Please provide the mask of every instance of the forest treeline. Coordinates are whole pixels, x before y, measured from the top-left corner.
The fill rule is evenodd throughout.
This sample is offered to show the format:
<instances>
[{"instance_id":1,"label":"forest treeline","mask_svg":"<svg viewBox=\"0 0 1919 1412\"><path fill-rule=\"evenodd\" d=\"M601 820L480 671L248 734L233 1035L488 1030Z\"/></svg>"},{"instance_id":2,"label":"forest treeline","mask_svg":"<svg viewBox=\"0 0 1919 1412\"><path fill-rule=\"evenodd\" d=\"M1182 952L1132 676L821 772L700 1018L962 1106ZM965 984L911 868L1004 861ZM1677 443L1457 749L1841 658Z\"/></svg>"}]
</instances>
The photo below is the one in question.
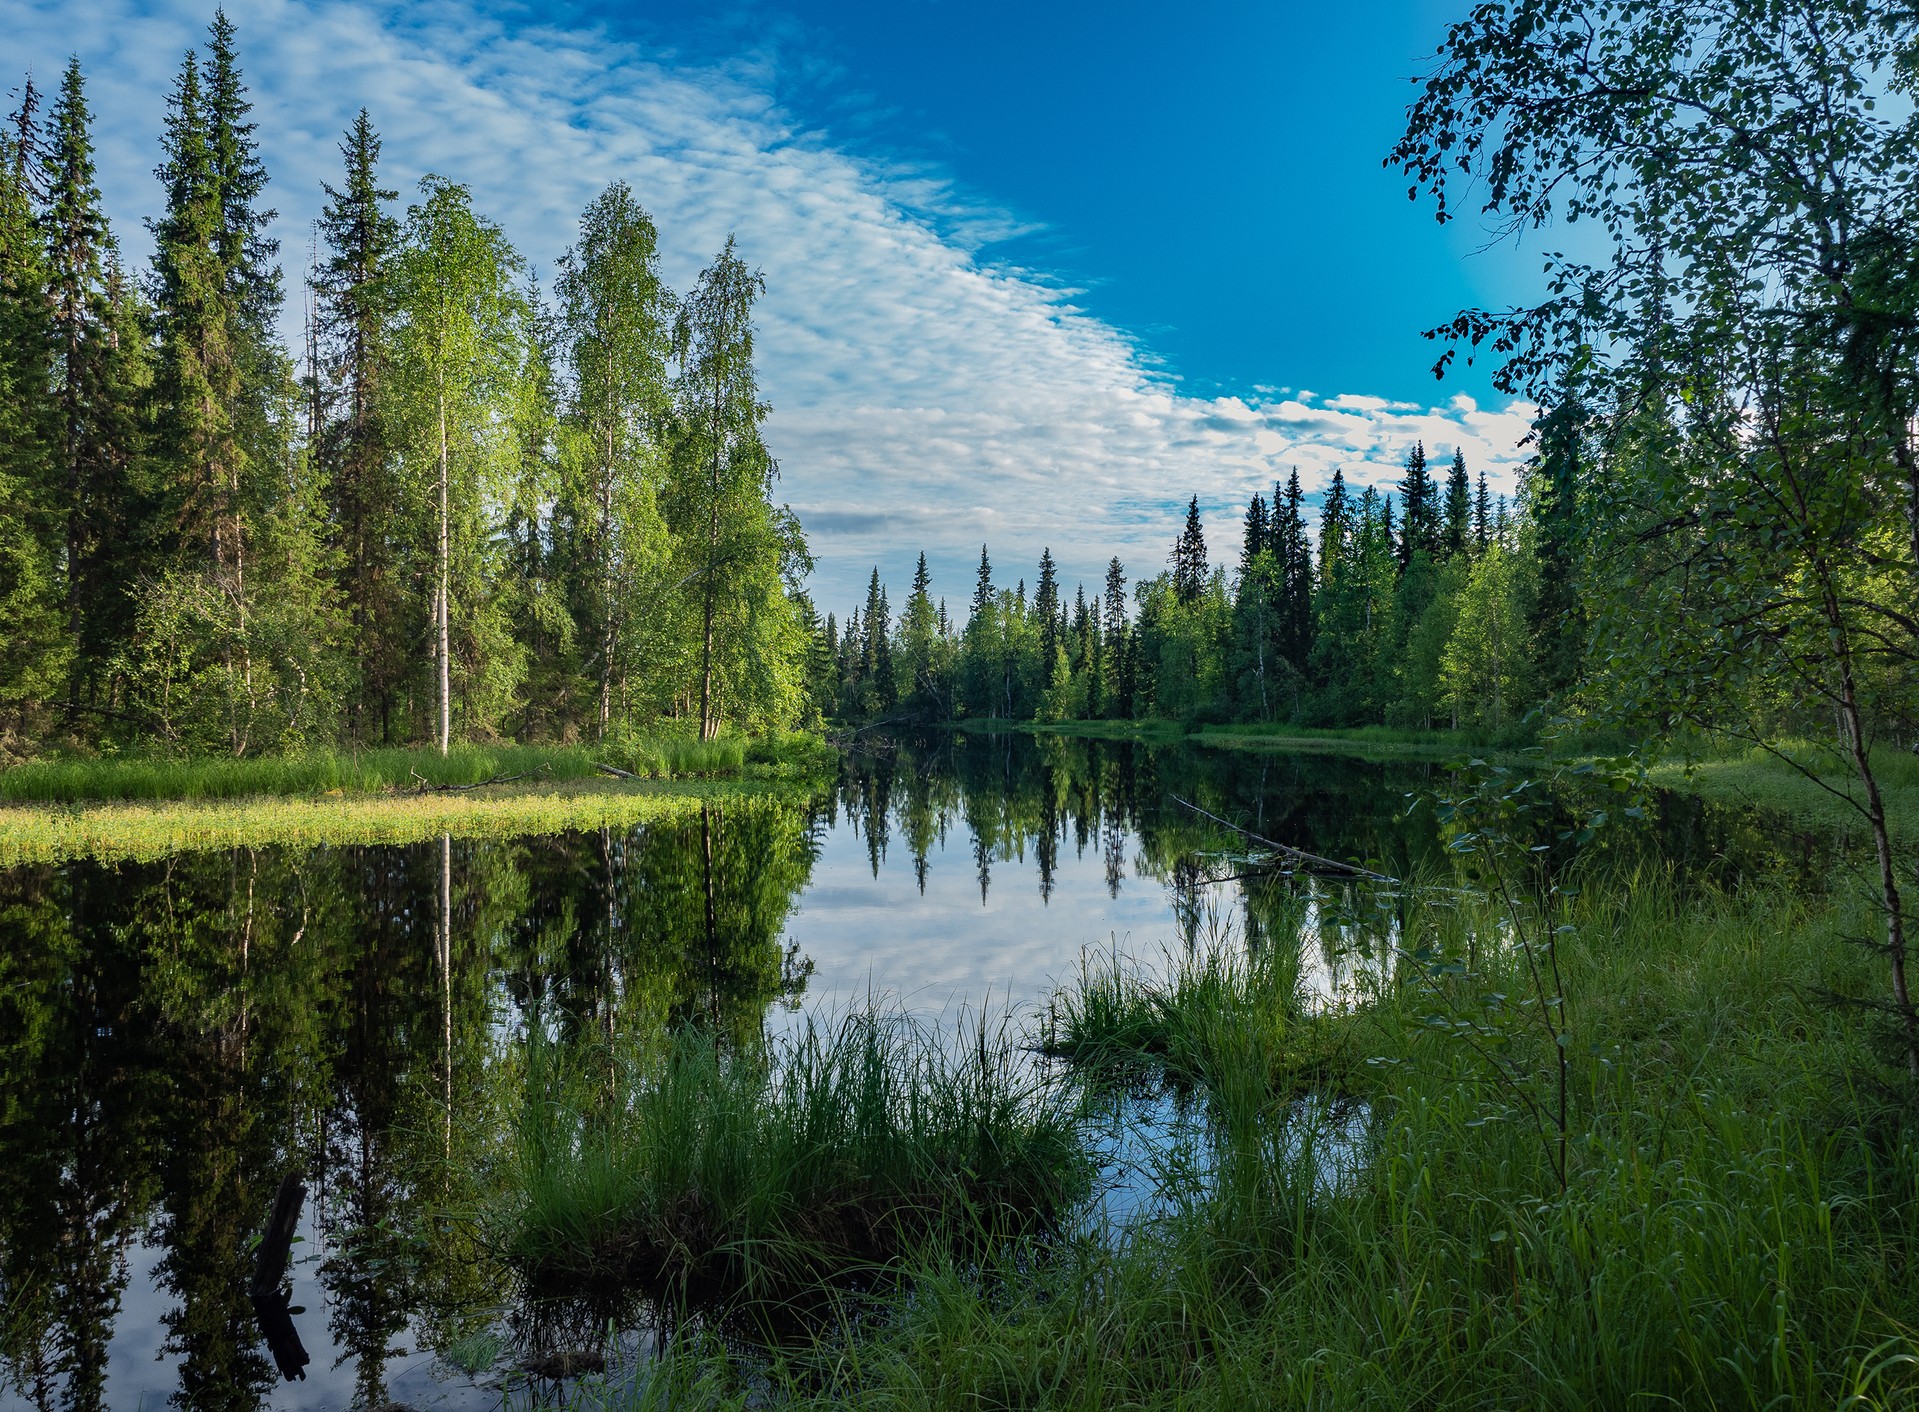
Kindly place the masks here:
<instances>
[{"instance_id":1,"label":"forest treeline","mask_svg":"<svg viewBox=\"0 0 1919 1412\"><path fill-rule=\"evenodd\" d=\"M924 554L901 612L874 569L865 602L841 622L830 614L813 680L827 711L845 718L1260 721L1336 726L1464 727L1504 735L1576 678L1586 626L1564 577L1577 540L1576 449L1550 415L1541 422L1541 452L1522 481L1516 508L1491 495L1483 471L1473 478L1460 451L1437 478L1422 443L1413 447L1396 487L1352 489L1337 470L1315 515L1306 508L1298 476L1253 497L1239 526L1233 571L1212 565L1196 496L1189 504L1166 568L1131 585L1117 556L1091 595L1079 584L1068 601L1049 550L1041 556L1034 588L997 586L986 547L963 623L934 598Z\"/></svg>"},{"instance_id":2,"label":"forest treeline","mask_svg":"<svg viewBox=\"0 0 1919 1412\"><path fill-rule=\"evenodd\" d=\"M777 469L760 435L768 407L755 384L752 312L765 285L729 242L685 295L661 282L655 225L628 186L616 182L588 206L548 292L458 181L428 174L403 212L379 165L381 140L364 109L344 137L303 283L304 347L290 350L280 332L286 299L258 139L230 20L217 13L204 46L183 57L156 143L161 197L149 269L130 268L102 209L84 75L74 59L49 100L28 80L0 142L0 663L0 758L63 745L245 755L340 744L595 736L671 716L703 735L787 725L801 714L811 613L799 585L811 562L796 517L771 499Z\"/></svg>"}]
</instances>

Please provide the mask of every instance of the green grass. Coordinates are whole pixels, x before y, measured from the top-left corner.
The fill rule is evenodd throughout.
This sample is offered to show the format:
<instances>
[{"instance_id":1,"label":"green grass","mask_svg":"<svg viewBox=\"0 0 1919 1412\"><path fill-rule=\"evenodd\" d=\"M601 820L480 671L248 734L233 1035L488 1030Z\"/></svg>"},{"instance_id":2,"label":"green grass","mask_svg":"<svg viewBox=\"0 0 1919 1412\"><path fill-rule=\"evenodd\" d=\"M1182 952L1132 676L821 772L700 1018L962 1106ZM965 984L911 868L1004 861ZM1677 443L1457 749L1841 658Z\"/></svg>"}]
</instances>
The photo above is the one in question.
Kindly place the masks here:
<instances>
[{"instance_id":1,"label":"green grass","mask_svg":"<svg viewBox=\"0 0 1919 1412\"><path fill-rule=\"evenodd\" d=\"M0 799L10 803L71 803L114 800L206 800L268 795L374 794L443 786L467 786L506 776L523 776L525 785L554 784L599 777L601 762L651 780L738 776L794 777L817 765L822 744L805 735L750 741L733 738L704 741L685 737L653 736L571 746L457 745L445 757L432 748L381 749L242 759L97 758L27 762L0 773Z\"/></svg>"},{"instance_id":2,"label":"green grass","mask_svg":"<svg viewBox=\"0 0 1919 1412\"><path fill-rule=\"evenodd\" d=\"M298 846L413 843L447 834L463 838L504 837L606 827L627 827L696 813L703 801L788 792L798 786L779 781L699 780L665 783L601 778L551 786L518 784L452 794L348 794L314 797L253 796L234 800L123 802L0 807L0 866L83 858L106 861L150 859L181 851L272 845Z\"/></svg>"},{"instance_id":3,"label":"green grass","mask_svg":"<svg viewBox=\"0 0 1919 1412\"><path fill-rule=\"evenodd\" d=\"M1792 756L1812 769L1827 789L1765 751L1728 749L1711 753L1689 766L1679 762L1665 763L1652 770L1652 781L1658 785L1694 793L1711 800L1774 809L1806 823L1864 837L1867 824L1849 799L1863 797L1850 771L1832 749L1800 744L1785 747ZM1873 752L1872 761L1893 833L1906 843L1919 842L1919 755L1882 748Z\"/></svg>"},{"instance_id":4,"label":"green grass","mask_svg":"<svg viewBox=\"0 0 1919 1412\"><path fill-rule=\"evenodd\" d=\"M1344 1092L1353 1089L1363 1073L1349 1028L1334 1016L1309 1014L1299 995L1297 956L1271 950L1250 958L1240 947L1220 942L1171 960L1154 972L1115 952L1083 958L1077 983L1058 992L1046 1008L1039 1048L1096 1083L1154 1078L1182 1091L1201 1086L1258 1056L1272 1092Z\"/></svg>"},{"instance_id":5,"label":"green grass","mask_svg":"<svg viewBox=\"0 0 1919 1412\"><path fill-rule=\"evenodd\" d=\"M1519 1094L1493 1079L1485 1055L1433 1021L1434 1013L1486 1013L1491 997L1524 995L1523 961L1495 908L1466 894L1432 893L1410 906L1405 945L1447 957L1474 941L1475 969L1404 984L1341 1020L1371 1068L1370 1125L1356 1152L1275 1081L1270 1047L1287 1039L1218 1048L1202 1066L1220 1154L1205 1174L1173 1193L1169 1211L1108 1242L1070 1244L1050 1260L920 1250L904 1295L771 1365L706 1352L658 1375L689 1406L912 1408L1910 1407L1919 1402L1919 1158L1907 1088L1893 1076L1870 1015L1824 998L1880 994L1877 958L1849 942L1871 919L1848 902L1765 891L1681 893L1659 876L1591 877L1558 924L1572 1077L1570 1165L1564 1189L1519 1093L1549 1093L1553 1047L1522 1022L1504 1029Z\"/></svg>"},{"instance_id":6,"label":"green grass","mask_svg":"<svg viewBox=\"0 0 1919 1412\"><path fill-rule=\"evenodd\" d=\"M1073 1111L1060 1094L1042 1087L1006 1034L981 1027L957 1052L908 1021L855 1012L754 1053L733 1052L704 1031L683 1030L656 1047L568 1056L536 1040L529 1049L527 1101L490 1225L490 1242L535 1293L606 1296L633 1290L678 1306L803 1301L831 1286L893 1268L909 1251L976 1249L993 1240L1051 1229L1085 1192L1088 1175Z\"/></svg>"}]
</instances>

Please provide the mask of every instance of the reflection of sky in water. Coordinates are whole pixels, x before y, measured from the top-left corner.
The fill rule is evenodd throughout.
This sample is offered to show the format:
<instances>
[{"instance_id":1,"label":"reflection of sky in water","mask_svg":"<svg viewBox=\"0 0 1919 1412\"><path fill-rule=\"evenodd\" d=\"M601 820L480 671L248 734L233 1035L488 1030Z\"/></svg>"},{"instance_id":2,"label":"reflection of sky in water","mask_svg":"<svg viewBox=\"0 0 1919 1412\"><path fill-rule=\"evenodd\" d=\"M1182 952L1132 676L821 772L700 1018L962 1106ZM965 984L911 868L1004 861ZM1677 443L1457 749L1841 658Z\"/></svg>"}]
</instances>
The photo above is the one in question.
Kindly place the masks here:
<instances>
[{"instance_id":1,"label":"reflection of sky in water","mask_svg":"<svg viewBox=\"0 0 1919 1412\"><path fill-rule=\"evenodd\" d=\"M805 993L806 1009L833 1010L864 1004L869 994L931 1019L965 1007L1033 1009L1075 973L1083 949L1109 950L1116 938L1122 950L1155 953L1177 933L1169 889L1153 879L1135 876L1129 864L1116 897L1108 895L1105 857L1096 843L1079 852L1062 844L1049 900L1042 897L1035 857L995 862L983 904L971 836L959 827L930 848L923 896L909 849L895 836L875 878L866 843L843 817L825 836L811 879L787 925L787 935L816 966Z\"/></svg>"},{"instance_id":2,"label":"reflection of sky in water","mask_svg":"<svg viewBox=\"0 0 1919 1412\"><path fill-rule=\"evenodd\" d=\"M1049 888L1043 890L1038 858L1030 837L1022 854L992 860L984 899L972 831L958 820L930 845L922 875L904 838L895 831L875 873L868 841L847 814L820 829L818 858L787 922L785 937L813 967L798 1013L774 1007L768 1028L788 1032L807 1014L834 1014L873 1003L883 1010L902 1009L946 1034L965 1016L1013 1017L1009 1037L1018 1042L1056 988L1075 979L1084 953L1106 958L1116 951L1146 971L1158 971L1190 945L1236 944L1243 933L1243 903L1237 882L1202 887L1184 909L1173 885L1142 870L1137 837L1100 831L1079 849L1069 833L1060 840ZM111 1337L105 1407L160 1409L179 1393L179 1372L162 1322L179 1304L158 1282L158 1239L128 1248L128 1279ZM353 1406L356 1368L331 1343L329 1298L316 1275L321 1260L338 1254L318 1227L317 1190L305 1208L292 1271L294 1323L310 1356L305 1382L274 1382L260 1406L280 1412L316 1412ZM1098 1220L1119 1223L1154 1205L1169 1153L1186 1152L1203 1163L1204 1135L1166 1099L1133 1108L1094 1142L1108 1175ZM386 1369L388 1397L415 1408L496 1408L506 1394L494 1374L477 1385L420 1348L411 1325L394 1336ZM1319 911L1306 908L1302 978L1308 995L1347 994L1354 974L1377 974L1377 964L1318 945ZM497 991L492 1038L496 1046L518 1030L518 1021L504 991ZM32 1406L10 1390L0 1394L2 1412Z\"/></svg>"}]
</instances>

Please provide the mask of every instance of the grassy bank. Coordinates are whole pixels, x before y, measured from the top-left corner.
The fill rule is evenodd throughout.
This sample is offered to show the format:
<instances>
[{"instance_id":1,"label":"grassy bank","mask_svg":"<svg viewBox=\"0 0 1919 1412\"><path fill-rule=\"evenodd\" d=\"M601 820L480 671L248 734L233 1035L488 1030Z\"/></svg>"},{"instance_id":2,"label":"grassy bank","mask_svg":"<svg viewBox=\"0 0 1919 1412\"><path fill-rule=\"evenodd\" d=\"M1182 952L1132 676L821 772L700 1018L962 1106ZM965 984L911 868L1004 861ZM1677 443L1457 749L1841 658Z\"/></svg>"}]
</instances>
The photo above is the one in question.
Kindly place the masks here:
<instances>
[{"instance_id":1,"label":"grassy bank","mask_svg":"<svg viewBox=\"0 0 1919 1412\"><path fill-rule=\"evenodd\" d=\"M9 803L71 803L114 800L195 800L340 794L377 794L426 788L465 787L505 777L530 786L602 778L601 763L647 779L789 778L830 763L832 751L814 737L795 735L775 738L701 740L667 735L571 746L458 745L445 756L430 748L316 752L300 756L238 759L97 758L29 762L0 773L0 800Z\"/></svg>"},{"instance_id":2,"label":"grassy bank","mask_svg":"<svg viewBox=\"0 0 1919 1412\"><path fill-rule=\"evenodd\" d=\"M91 857L103 861L150 859L181 851L245 846L412 843L446 834L464 838L535 834L603 827L627 827L697 812L701 802L794 788L778 782L694 780L675 783L633 782L601 777L553 786L516 784L445 794L349 794L296 797L252 796L238 799L0 807L0 866Z\"/></svg>"},{"instance_id":3,"label":"grassy bank","mask_svg":"<svg viewBox=\"0 0 1919 1412\"><path fill-rule=\"evenodd\" d=\"M982 1029L955 1053L907 1021L854 1013L772 1044L767 1052L732 1053L708 1034L691 1030L626 1052L565 1055L536 1042L529 1052L527 1099L502 1186L507 1195L491 1216L492 1243L534 1292L578 1297L637 1292L676 1305L760 1305L799 1298L895 1267L909 1252L978 1250L995 1239L1048 1229L1085 1191L1086 1170L1072 1113L1058 1094L1041 1089L1006 1034Z\"/></svg>"},{"instance_id":4,"label":"grassy bank","mask_svg":"<svg viewBox=\"0 0 1919 1412\"><path fill-rule=\"evenodd\" d=\"M1219 1154L1202 1181L1170 1164L1167 1210L1110 1242L1072 1244L1052 1258L961 1259L923 1247L906 1296L772 1364L689 1346L666 1358L647 1391L609 1395L613 1406L1201 1408L1769 1406L1911 1407L1918 1397L1919 1158L1905 1088L1888 1067L1870 1016L1824 997L1878 995L1877 960L1848 941L1869 920L1846 905L1763 891L1680 894L1657 877L1591 878L1557 916L1569 1080L1564 1181L1555 1156L1556 1045L1526 1012L1527 962L1499 911L1468 895L1437 893L1409 902L1400 978L1340 1021L1369 1070L1371 1124L1359 1144L1314 1126L1270 1052L1287 1038L1211 1047L1193 1065L1207 1091ZM1136 985L1152 1012L1191 1011L1201 990L1178 979ZM1259 984L1244 974L1211 1002L1229 1010Z\"/></svg>"},{"instance_id":5,"label":"grassy bank","mask_svg":"<svg viewBox=\"0 0 1919 1412\"><path fill-rule=\"evenodd\" d=\"M1695 793L1714 801L1774 809L1819 827L1840 830L1863 838L1866 827L1862 816L1848 800L1860 793L1855 782L1830 750L1787 746L1790 754L1813 770L1818 782L1771 754L1759 750L1710 753L1690 765L1674 762L1654 767L1651 779L1660 786ZM1873 752L1873 764L1893 831L1905 843L1919 842L1919 756L1893 749Z\"/></svg>"}]
</instances>

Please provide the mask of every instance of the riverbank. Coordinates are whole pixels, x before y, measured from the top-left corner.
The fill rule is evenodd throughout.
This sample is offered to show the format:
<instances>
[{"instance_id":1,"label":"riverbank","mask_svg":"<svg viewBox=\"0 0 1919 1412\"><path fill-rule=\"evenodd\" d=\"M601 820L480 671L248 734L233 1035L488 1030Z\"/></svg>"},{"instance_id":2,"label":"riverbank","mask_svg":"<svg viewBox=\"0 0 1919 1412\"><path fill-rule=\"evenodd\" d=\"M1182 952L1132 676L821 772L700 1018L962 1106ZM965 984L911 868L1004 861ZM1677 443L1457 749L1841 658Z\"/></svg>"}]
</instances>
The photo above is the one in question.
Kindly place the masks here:
<instances>
[{"instance_id":1,"label":"riverbank","mask_svg":"<svg viewBox=\"0 0 1919 1412\"><path fill-rule=\"evenodd\" d=\"M830 772L835 752L819 737L801 733L764 737L703 740L670 735L634 737L588 745L458 744L444 755L430 747L316 751L294 756L243 758L96 757L31 761L0 772L0 804L64 804L116 800L184 801L272 796L374 795L521 783L533 788L611 777L604 766L646 780L737 779L778 780Z\"/></svg>"},{"instance_id":2,"label":"riverbank","mask_svg":"<svg viewBox=\"0 0 1919 1412\"><path fill-rule=\"evenodd\" d=\"M604 778L545 785L503 784L449 793L342 794L322 797L258 795L228 800L116 802L0 807L0 866L89 858L101 861L144 860L184 851L246 847L414 843L446 834L458 838L493 838L608 827L623 828L696 814L702 805L745 796L787 796L808 791L804 782L748 779L633 781Z\"/></svg>"},{"instance_id":3,"label":"riverbank","mask_svg":"<svg viewBox=\"0 0 1919 1412\"><path fill-rule=\"evenodd\" d=\"M1035 735L1166 744L1184 743L1215 748L1286 754L1318 753L1379 762L1412 760L1444 763L1470 756L1518 766L1541 758L1518 736L1372 726L1348 729L1322 729L1270 724L1210 725L1188 730L1179 722L1158 720L1029 722L988 720L959 723L958 729L981 733L1019 731ZM1852 801L1860 794L1855 781L1832 750L1801 744L1786 749L1804 770L1766 751L1701 748L1697 760L1668 760L1649 767L1649 780L1659 788L1695 795L1709 801L1775 811L1811 828L1864 837L1865 820ZM1883 747L1872 755L1893 834L1904 843L1919 842L1919 756ZM1547 761L1575 761L1595 753L1593 742L1577 741L1542 752Z\"/></svg>"},{"instance_id":4,"label":"riverbank","mask_svg":"<svg viewBox=\"0 0 1919 1412\"><path fill-rule=\"evenodd\" d=\"M1272 973L1260 969L1128 983L1111 1025L1073 1011L1082 1043L1108 1069L1117 1051L1193 1083L1209 1136L1198 1148L1160 1151L1156 1210L1109 1237L1051 1244L1005 1243L996 1257L922 1248L897 1293L856 1301L810 1343L765 1356L695 1340L669 1350L642 1388L581 1395L574 1405L932 1409L1004 1406L1181 1408L1715 1405L1909 1406L1919 1387L1919 1298L1903 1275L1918 1254L1919 1158L1896 1062L1872 1016L1821 998L1879 994L1877 960L1848 939L1870 919L1849 903L1762 889L1681 892L1657 877L1593 877L1555 918L1562 985L1544 1026L1523 950L1489 946L1511 923L1501 909L1448 890L1411 900L1406 919L1431 961L1409 963L1364 1006L1316 1023L1315 1055L1337 1031L1348 1102L1296 1097L1306 1066L1295 1021L1275 1021ZM1114 989L1097 971L1082 1002ZM1163 1043L1168 1024L1200 1042Z\"/></svg>"}]
</instances>

